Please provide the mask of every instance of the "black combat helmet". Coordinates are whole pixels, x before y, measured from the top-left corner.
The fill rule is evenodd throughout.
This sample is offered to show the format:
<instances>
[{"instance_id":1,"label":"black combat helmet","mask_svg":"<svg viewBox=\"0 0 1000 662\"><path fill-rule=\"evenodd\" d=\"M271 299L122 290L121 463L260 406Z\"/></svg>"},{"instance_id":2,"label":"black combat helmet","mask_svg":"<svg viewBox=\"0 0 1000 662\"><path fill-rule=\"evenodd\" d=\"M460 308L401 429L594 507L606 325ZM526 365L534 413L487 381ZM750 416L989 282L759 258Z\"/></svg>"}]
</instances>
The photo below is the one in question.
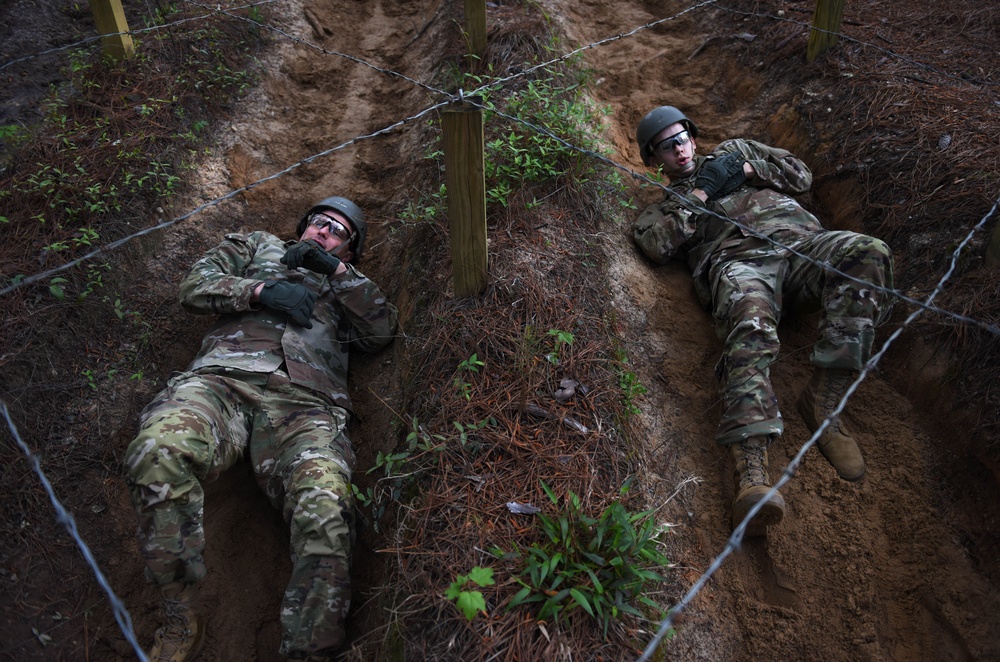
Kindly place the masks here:
<instances>
[{"instance_id":1,"label":"black combat helmet","mask_svg":"<svg viewBox=\"0 0 1000 662\"><path fill-rule=\"evenodd\" d=\"M346 217L353 226L356 236L351 245L353 256L352 262L357 262L361 256L368 230L363 211L353 202L343 197L333 196L320 201L310 209L306 213L299 222L296 231L299 238L305 230L311 216L317 213L327 210L335 211Z\"/></svg>"},{"instance_id":2,"label":"black combat helmet","mask_svg":"<svg viewBox=\"0 0 1000 662\"><path fill-rule=\"evenodd\" d=\"M644 116L637 126L636 137L642 159L644 164L651 165L649 160L652 155L652 146L648 143L658 134L672 124L679 123L683 125L693 138L697 138L698 132L697 126L678 109L672 106L661 106L654 109Z\"/></svg>"}]
</instances>

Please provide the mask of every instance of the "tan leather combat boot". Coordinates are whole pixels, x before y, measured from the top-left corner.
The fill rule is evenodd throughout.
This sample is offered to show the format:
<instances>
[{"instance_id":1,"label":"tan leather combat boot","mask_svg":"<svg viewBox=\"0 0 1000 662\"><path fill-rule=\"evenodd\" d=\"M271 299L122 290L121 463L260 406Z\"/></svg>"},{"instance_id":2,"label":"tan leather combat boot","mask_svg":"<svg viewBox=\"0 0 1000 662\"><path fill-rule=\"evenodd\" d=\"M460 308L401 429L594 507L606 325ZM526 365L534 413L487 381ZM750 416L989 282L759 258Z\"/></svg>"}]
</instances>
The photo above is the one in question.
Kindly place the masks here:
<instances>
[{"instance_id":1,"label":"tan leather combat boot","mask_svg":"<svg viewBox=\"0 0 1000 662\"><path fill-rule=\"evenodd\" d=\"M786 503L777 491L765 500L765 496L769 489L767 450L769 439L764 436L756 436L728 446L735 461L734 479L736 495L732 508L733 528L740 524L750 510L759 502L763 501L763 505L748 524L746 531L749 536L766 536L767 527L779 523L783 517Z\"/></svg>"},{"instance_id":2,"label":"tan leather combat boot","mask_svg":"<svg viewBox=\"0 0 1000 662\"><path fill-rule=\"evenodd\" d=\"M821 424L834 410L852 382L852 371L845 369L832 369L816 368L807 386L802 393L798 401L798 409L810 431L815 432ZM839 419L835 417L817 440L818 449L834 468L842 479L853 482L861 479L865 472L865 463L858 445Z\"/></svg>"},{"instance_id":3,"label":"tan leather combat boot","mask_svg":"<svg viewBox=\"0 0 1000 662\"><path fill-rule=\"evenodd\" d=\"M163 598L161 608L165 624L155 632L154 644L149 656L151 662L188 662L195 659L204 644L206 627L204 620L195 610L198 592L198 585L175 583L160 587Z\"/></svg>"}]
</instances>

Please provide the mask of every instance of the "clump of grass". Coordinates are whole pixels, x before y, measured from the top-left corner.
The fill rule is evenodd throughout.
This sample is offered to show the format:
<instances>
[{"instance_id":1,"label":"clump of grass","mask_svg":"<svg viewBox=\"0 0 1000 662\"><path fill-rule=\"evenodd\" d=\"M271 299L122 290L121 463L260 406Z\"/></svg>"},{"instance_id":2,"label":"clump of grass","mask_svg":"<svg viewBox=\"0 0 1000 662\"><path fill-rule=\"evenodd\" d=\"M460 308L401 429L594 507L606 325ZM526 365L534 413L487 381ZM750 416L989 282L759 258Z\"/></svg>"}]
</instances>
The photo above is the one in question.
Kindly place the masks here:
<instances>
[{"instance_id":1,"label":"clump of grass","mask_svg":"<svg viewBox=\"0 0 1000 662\"><path fill-rule=\"evenodd\" d=\"M655 522L652 511L630 513L620 501L611 502L598 517L587 516L579 497L571 490L561 502L544 480L541 487L558 511L554 516L539 512L536 516L545 537L541 543L519 548L510 553L495 548L494 553L501 558L520 560L524 565L517 580L523 587L509 602L509 609L522 604L537 605L536 619L541 620L571 618L573 613L584 613L599 623L605 638L613 621L629 616L646 618L639 607L645 607L650 613L662 616L662 608L644 594L648 584L667 581L655 568L665 568L670 562L660 550L657 536L666 529Z\"/></svg>"}]
</instances>

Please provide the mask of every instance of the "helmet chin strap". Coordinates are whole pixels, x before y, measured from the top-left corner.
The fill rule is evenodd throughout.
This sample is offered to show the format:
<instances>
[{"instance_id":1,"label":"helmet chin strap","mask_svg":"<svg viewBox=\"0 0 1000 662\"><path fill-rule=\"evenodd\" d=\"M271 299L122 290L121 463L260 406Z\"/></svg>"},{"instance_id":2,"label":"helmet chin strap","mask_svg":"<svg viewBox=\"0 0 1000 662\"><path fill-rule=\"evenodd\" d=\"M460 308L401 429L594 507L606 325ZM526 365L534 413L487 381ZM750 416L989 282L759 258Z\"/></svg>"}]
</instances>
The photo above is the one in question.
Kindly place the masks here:
<instances>
[{"instance_id":1,"label":"helmet chin strap","mask_svg":"<svg viewBox=\"0 0 1000 662\"><path fill-rule=\"evenodd\" d=\"M327 251L331 254L337 257L346 263L349 263L353 257L352 253L349 258L345 257L345 253L351 253L350 248L350 242L344 242L332 251Z\"/></svg>"}]
</instances>

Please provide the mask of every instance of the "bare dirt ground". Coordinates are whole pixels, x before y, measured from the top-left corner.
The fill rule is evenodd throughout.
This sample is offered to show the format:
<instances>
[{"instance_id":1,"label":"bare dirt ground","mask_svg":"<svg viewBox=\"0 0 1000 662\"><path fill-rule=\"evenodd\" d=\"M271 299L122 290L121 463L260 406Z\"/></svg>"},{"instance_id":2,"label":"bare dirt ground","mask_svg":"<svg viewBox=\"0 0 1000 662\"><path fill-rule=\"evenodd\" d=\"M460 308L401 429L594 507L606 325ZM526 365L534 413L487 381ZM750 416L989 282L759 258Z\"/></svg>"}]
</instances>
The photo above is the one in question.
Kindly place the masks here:
<instances>
[{"instance_id":1,"label":"bare dirt ground","mask_svg":"<svg viewBox=\"0 0 1000 662\"><path fill-rule=\"evenodd\" d=\"M1000 660L1000 604L996 547L1000 509L995 475L969 455L941 402L936 354L908 335L850 401L847 418L866 455L868 474L859 485L842 482L814 449L783 492L790 511L766 540L749 540L730 558L678 621L676 637L666 645L666 658L684 660ZM606 219L612 260L606 267L633 362L648 391L639 425L647 444L640 484L662 519L675 524L668 555L675 563L675 593L660 597L674 604L725 546L730 533L731 469L726 453L712 442L718 411L713 369L721 348L708 315L698 306L684 264L655 267L637 255L624 217ZM804 94L785 68L800 67L801 50L771 68L749 68L724 46L744 32L740 18L706 9L585 53L585 63L595 71L594 99L612 107L605 125L614 160L640 172L633 127L647 110L666 103L680 106L699 124L701 152L730 136L749 137L797 151L816 169L824 168L791 108ZM168 231L149 263L151 300L162 302L156 331L161 379L190 360L206 321L190 319L174 303L177 284L187 266L225 232L263 228L286 235L302 207L335 191L350 195L377 220L361 269L400 302L404 321L414 314L393 213L411 194L406 169L425 149L418 132L405 128L386 137L359 142ZM191 185L205 201L336 145L396 122L433 102L427 91L352 62L284 41L266 58L266 80L244 103ZM203 660L277 660L277 609L289 572L287 534L244 469L236 469L209 487L207 516L209 574L203 594L211 624ZM435 0L303 2L284 2L278 19L289 33L424 81L440 56L435 38L459 8ZM140 641L149 642L157 625L157 593L145 583L133 536L134 520L122 480L110 479L98 489L108 508L82 516L84 533L94 538L105 573L131 612ZM354 398L364 421L352 431L362 469L398 440L392 409L400 404L402 341L392 349L353 367ZM547 0L540 6L573 43L590 43L680 11L681 3L652 1ZM785 350L771 372L786 416L786 435L771 451L775 466L790 460L809 434L791 405L809 375L808 350L816 320L808 316L786 320L782 330ZM98 605L86 640L65 641L57 652L32 640L3 649L8 659L113 660L133 657L105 605ZM392 541L366 530L358 553L354 659L372 659L365 642L383 637L379 615L364 607L383 589L384 568L377 552ZM157 389L149 383L119 402L93 404L125 418L101 437L121 453L134 431L134 414ZM850 202L829 194L827 208L813 208L827 222ZM661 194L636 188L639 208ZM810 97L824 98L822 77L810 83ZM564 659L590 659L582 650Z\"/></svg>"}]
</instances>

